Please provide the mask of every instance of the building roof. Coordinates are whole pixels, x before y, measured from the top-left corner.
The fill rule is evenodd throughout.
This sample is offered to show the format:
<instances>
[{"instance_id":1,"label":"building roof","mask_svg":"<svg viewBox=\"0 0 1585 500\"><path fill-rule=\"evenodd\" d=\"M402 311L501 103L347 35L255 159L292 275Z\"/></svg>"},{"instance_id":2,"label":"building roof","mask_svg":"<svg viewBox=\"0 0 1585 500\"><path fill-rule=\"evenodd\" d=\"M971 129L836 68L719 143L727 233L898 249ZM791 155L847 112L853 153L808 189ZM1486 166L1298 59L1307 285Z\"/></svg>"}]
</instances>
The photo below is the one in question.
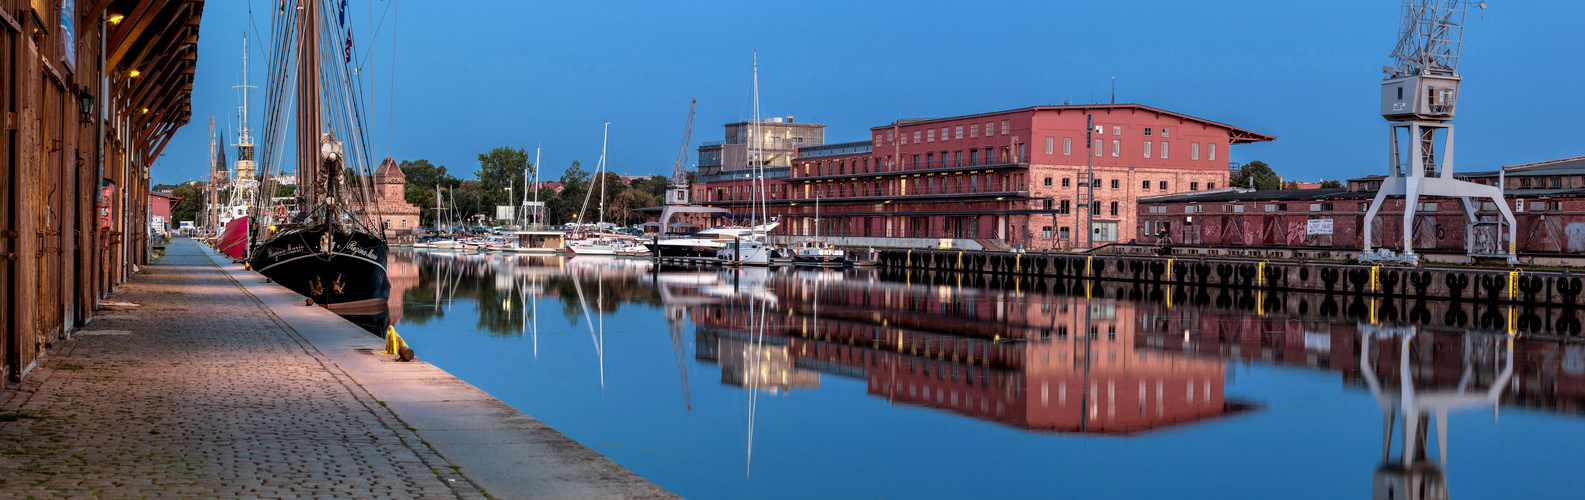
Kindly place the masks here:
<instances>
[{"instance_id":1,"label":"building roof","mask_svg":"<svg viewBox=\"0 0 1585 500\"><path fill-rule=\"evenodd\" d=\"M799 146L796 150L796 158L800 159L870 154L872 150L872 141L867 140L849 142L831 143L815 146Z\"/></svg>"},{"instance_id":2,"label":"building roof","mask_svg":"<svg viewBox=\"0 0 1585 500\"><path fill-rule=\"evenodd\" d=\"M899 120L891 124L871 128L871 130L879 130L898 125L910 125L941 120L949 120L980 116L997 115L1015 112L1028 111L1057 110L1112 109L1140 109L1199 123L1229 129L1233 144L1273 141L1277 136L1262 134L1214 121L1134 103L1124 103L1122 104L1053 105L1045 105L941 118Z\"/></svg>"},{"instance_id":3,"label":"building roof","mask_svg":"<svg viewBox=\"0 0 1585 500\"><path fill-rule=\"evenodd\" d=\"M393 159L388 157L384 159L375 172L375 177L392 177L405 179L405 175L401 170L399 166Z\"/></svg>"},{"instance_id":4,"label":"building roof","mask_svg":"<svg viewBox=\"0 0 1585 500\"><path fill-rule=\"evenodd\" d=\"M1350 192L1345 188L1321 188L1323 189L1267 190L1228 189L1211 191L1182 193L1138 198L1139 204L1195 202L1200 203L1262 201L1289 201L1339 199L1366 199L1374 197L1374 192Z\"/></svg>"}]
</instances>

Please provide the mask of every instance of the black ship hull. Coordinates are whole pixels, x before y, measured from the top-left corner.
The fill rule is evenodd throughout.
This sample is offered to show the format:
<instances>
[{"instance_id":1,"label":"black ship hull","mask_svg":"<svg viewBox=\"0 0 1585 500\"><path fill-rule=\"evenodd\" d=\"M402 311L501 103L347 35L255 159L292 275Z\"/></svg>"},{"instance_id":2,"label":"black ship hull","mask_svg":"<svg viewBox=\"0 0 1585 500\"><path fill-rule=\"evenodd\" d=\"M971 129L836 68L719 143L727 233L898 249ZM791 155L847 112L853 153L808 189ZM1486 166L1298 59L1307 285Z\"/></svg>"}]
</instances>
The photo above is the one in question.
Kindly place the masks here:
<instances>
[{"instance_id":1,"label":"black ship hull","mask_svg":"<svg viewBox=\"0 0 1585 500\"><path fill-rule=\"evenodd\" d=\"M333 240L328 253L325 247L325 238L330 229L328 225L284 229L255 248L249 261L250 267L267 277L343 316L383 316L388 306L390 287L387 271L388 246L382 238L362 232L333 232Z\"/></svg>"}]
</instances>

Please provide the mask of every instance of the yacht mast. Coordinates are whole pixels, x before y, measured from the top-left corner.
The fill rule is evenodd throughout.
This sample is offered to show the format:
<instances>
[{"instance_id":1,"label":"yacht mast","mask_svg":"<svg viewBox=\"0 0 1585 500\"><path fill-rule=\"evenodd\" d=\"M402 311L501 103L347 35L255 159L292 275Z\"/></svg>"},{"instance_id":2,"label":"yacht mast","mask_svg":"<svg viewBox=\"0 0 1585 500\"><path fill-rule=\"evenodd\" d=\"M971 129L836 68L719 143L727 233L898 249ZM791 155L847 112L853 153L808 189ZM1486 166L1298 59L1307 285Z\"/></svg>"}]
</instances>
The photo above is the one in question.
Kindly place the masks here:
<instances>
[{"instance_id":1,"label":"yacht mast","mask_svg":"<svg viewBox=\"0 0 1585 500\"><path fill-rule=\"evenodd\" d=\"M599 223L596 228L596 233L603 231L605 198L606 194L604 176L606 169L609 122L605 122L604 127L605 130L602 141L602 152L600 158L596 176L596 181L600 183L601 197L598 204L599 216Z\"/></svg>"},{"instance_id":2,"label":"yacht mast","mask_svg":"<svg viewBox=\"0 0 1585 500\"><path fill-rule=\"evenodd\" d=\"M539 174L538 167L540 164L540 158L541 148L536 146L536 157L534 165L532 167L534 171L533 187L529 188L533 191L534 201L534 208L536 212L534 221L536 226L543 224L542 215L539 211L540 204L537 194L539 183Z\"/></svg>"}]
</instances>

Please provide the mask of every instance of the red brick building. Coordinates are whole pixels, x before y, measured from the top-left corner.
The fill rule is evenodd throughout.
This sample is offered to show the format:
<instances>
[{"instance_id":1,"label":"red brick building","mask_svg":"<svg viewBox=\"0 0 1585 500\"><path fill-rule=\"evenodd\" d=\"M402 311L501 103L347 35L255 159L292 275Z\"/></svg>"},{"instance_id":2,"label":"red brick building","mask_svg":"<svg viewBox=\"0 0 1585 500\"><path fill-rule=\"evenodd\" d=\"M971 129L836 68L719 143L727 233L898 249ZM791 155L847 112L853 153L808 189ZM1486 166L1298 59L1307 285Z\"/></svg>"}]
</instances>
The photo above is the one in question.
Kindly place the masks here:
<instances>
[{"instance_id":1,"label":"red brick building","mask_svg":"<svg viewBox=\"0 0 1585 500\"><path fill-rule=\"evenodd\" d=\"M374 176L376 188L373 212L377 218L383 220L386 228L386 237L396 242L402 238L411 236L413 230L419 227L419 208L405 201L405 175L393 158L386 158L377 169Z\"/></svg>"},{"instance_id":2,"label":"red brick building","mask_svg":"<svg viewBox=\"0 0 1585 500\"><path fill-rule=\"evenodd\" d=\"M1269 136L1211 121L1136 104L1040 106L949 118L900 121L871 129L871 140L800 148L786 177L768 182L769 211L783 216L779 234L798 238L816 234L839 245L898 247L1003 248L1020 245L1030 248L1067 248L1083 244L1082 176L1088 161L1094 162L1095 244L1138 238L1135 204L1140 196L1224 188L1228 178L1228 149L1231 145L1274 140ZM717 179L695 187L695 203L725 207L746 215L752 195L748 179ZM1093 150L1085 145L1086 115L1093 115L1097 131Z\"/></svg>"},{"instance_id":3,"label":"red brick building","mask_svg":"<svg viewBox=\"0 0 1585 500\"><path fill-rule=\"evenodd\" d=\"M1362 249L1364 216L1384 177L1369 176L1348 180L1348 188L1262 191L1232 190L1204 193L1185 193L1140 199L1140 242L1157 243L1156 233L1166 230L1174 243L1216 246L1272 246ZM1517 220L1517 250L1522 253L1562 253L1585 252L1585 156L1506 167L1499 170L1458 174L1461 179L1494 186L1503 183L1505 197ZM1464 216L1456 199L1422 197L1411 228L1416 250L1464 251L1467 239ZM1390 199L1372 223L1373 247L1402 250L1404 199ZM1494 224L1501 218L1493 202L1477 200L1476 214L1483 222L1473 232L1478 253L1499 253L1507 248L1507 233ZM1310 231L1311 221L1318 221L1325 231Z\"/></svg>"}]
</instances>

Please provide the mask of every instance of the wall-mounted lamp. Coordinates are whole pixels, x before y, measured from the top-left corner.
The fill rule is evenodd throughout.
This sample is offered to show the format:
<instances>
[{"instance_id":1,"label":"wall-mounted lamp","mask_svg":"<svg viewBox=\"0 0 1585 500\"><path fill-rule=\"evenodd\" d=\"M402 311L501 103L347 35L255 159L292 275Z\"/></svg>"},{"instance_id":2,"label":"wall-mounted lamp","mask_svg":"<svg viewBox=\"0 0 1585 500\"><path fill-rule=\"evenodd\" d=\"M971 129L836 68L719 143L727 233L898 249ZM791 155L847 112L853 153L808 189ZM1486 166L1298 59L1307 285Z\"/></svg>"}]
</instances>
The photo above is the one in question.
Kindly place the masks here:
<instances>
[{"instance_id":1,"label":"wall-mounted lamp","mask_svg":"<svg viewBox=\"0 0 1585 500\"><path fill-rule=\"evenodd\" d=\"M121 14L115 14L108 18L108 21L113 24L118 24L124 20L125 16Z\"/></svg>"},{"instance_id":2,"label":"wall-mounted lamp","mask_svg":"<svg viewBox=\"0 0 1585 500\"><path fill-rule=\"evenodd\" d=\"M141 74L140 71L134 69L129 71L128 74L129 77L137 77Z\"/></svg>"},{"instance_id":3,"label":"wall-mounted lamp","mask_svg":"<svg viewBox=\"0 0 1585 500\"><path fill-rule=\"evenodd\" d=\"M85 89L80 92L79 99L80 123L88 123L92 121L92 116L94 100L94 96Z\"/></svg>"}]
</instances>

